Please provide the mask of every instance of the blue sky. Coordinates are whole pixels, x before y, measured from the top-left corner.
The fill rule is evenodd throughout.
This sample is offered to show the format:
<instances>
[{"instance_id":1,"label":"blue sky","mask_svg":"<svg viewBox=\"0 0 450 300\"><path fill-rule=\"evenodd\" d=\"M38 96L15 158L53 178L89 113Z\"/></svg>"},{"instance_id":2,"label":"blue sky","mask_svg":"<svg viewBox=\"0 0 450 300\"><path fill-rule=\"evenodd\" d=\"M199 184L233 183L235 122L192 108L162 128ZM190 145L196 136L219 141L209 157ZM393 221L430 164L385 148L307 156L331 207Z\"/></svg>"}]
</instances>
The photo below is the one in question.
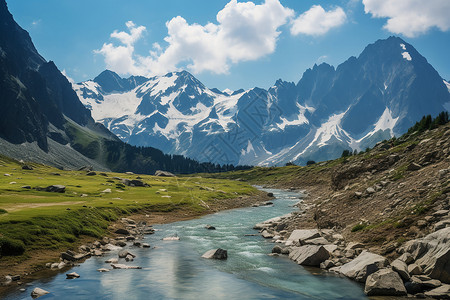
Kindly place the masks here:
<instances>
[{"instance_id":1,"label":"blue sky","mask_svg":"<svg viewBox=\"0 0 450 300\"><path fill-rule=\"evenodd\" d=\"M208 87L237 89L257 87L268 88L278 79L297 82L305 70L317 63L325 62L336 66L352 56L358 56L367 44L394 35L399 36L412 45L432 64L444 79L450 80L450 0L417 1L413 0L331 0L327 1L291 0L240 1L232 0L167 0L163 1L143 0L76 0L7 0L8 6L16 21L29 32L39 52L48 60L53 60L60 69L77 82L93 78L106 68L112 69L125 77L131 74L152 75L162 74L177 69L186 69L192 73Z\"/></svg>"}]
</instances>

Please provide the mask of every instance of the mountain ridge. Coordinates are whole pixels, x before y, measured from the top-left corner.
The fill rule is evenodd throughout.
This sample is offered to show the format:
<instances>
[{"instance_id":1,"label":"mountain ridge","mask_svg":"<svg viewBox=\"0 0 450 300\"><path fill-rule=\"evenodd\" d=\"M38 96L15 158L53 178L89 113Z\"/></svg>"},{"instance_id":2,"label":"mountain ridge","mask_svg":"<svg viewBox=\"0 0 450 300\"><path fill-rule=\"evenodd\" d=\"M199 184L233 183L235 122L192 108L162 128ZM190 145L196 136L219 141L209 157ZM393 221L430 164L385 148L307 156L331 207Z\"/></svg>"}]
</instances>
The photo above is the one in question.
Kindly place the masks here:
<instances>
[{"instance_id":1,"label":"mountain ridge","mask_svg":"<svg viewBox=\"0 0 450 300\"><path fill-rule=\"evenodd\" d=\"M323 63L306 70L297 83L278 80L268 89L254 88L246 91L240 90L231 94L208 88L187 71L171 72L165 75L149 78L139 86L132 87L119 93L105 93L96 81L88 81L72 85L82 102L91 110L96 121L101 122L123 140L137 146L153 145L168 153L185 155L201 161L210 161L223 163L265 165L281 165L291 161L298 164L304 164L309 160L326 160L338 157L344 149L363 150L379 141L403 133L425 114L436 115L450 105L450 94L442 78L415 48L397 36L383 40L379 40L367 46L358 57L353 56L336 67Z\"/></svg>"}]
</instances>

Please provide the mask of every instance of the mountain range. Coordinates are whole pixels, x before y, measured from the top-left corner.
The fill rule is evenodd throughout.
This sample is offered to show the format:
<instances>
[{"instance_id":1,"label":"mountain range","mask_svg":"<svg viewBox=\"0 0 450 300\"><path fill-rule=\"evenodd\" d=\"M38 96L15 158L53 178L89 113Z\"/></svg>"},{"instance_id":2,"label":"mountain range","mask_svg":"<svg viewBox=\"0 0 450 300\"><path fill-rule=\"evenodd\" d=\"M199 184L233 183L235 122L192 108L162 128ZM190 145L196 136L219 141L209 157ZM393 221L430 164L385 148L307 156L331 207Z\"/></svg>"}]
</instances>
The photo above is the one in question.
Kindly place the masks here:
<instances>
[{"instance_id":1,"label":"mountain range","mask_svg":"<svg viewBox=\"0 0 450 300\"><path fill-rule=\"evenodd\" d=\"M0 154L20 160L37 162L59 167L72 169L88 166L98 170L110 170L120 172L128 171L151 174L160 169L172 172L185 173L231 170L233 166L220 166L209 163L200 163L191 159L175 155L167 155L154 147L134 147L123 142L100 123L96 123L91 115L91 111L84 106L69 82L52 61L46 61L37 51L28 33L17 24L8 10L5 0L0 0ZM103 93L110 93L114 91L123 92L133 88L145 82L147 78L135 77L110 83L110 76L100 76L96 79L103 87Z\"/></svg>"},{"instance_id":2,"label":"mountain range","mask_svg":"<svg viewBox=\"0 0 450 300\"><path fill-rule=\"evenodd\" d=\"M398 37L391 37L368 45L358 57L353 57L336 67L323 63L305 71L297 83L278 80L269 89L255 88L249 90L225 91L207 87L187 71L172 72L165 75L148 78L133 76L125 79L108 69L92 80L72 85L82 103L90 110L94 119L101 123L122 140L133 145L155 147L167 153L186 155L197 160L225 164L270 165L282 165L288 162L303 164L310 160L319 161L336 158L348 149L360 151L372 146L378 142L402 134L425 114L435 115L450 108L449 85L414 47Z\"/></svg>"}]
</instances>

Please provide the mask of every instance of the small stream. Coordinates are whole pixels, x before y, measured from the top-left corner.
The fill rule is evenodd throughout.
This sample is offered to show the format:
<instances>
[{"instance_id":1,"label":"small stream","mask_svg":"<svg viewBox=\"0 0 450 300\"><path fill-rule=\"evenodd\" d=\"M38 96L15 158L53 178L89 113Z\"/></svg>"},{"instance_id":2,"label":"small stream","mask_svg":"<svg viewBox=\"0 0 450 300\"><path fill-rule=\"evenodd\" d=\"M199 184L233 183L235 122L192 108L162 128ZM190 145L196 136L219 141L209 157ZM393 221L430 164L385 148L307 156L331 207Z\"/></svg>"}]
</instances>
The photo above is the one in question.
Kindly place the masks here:
<instances>
[{"instance_id":1,"label":"small stream","mask_svg":"<svg viewBox=\"0 0 450 300\"><path fill-rule=\"evenodd\" d=\"M277 216L283 215L297 209L293 206L303 197L299 193L273 189L263 189L268 192L273 192L276 198L273 206L244 208L225 211L192 220L154 226L156 233L146 237L143 241L151 244L152 249L143 249L129 246L129 251L137 255L134 261L125 264L142 266L142 270L112 270L106 273L97 272L98 268L111 268L104 261L110 258L117 258L117 252L108 253L102 257L92 257L79 266L50 278L40 279L25 287L25 292L14 292L6 296L6 299L30 299L30 294L34 287L40 287L52 293L38 299L269 299L366 299L361 286L350 280L332 275L315 268L306 269L291 261L286 257L276 257L268 256L274 244L258 236L245 236L256 233L252 228L255 224ZM200 255L213 248L228 249L228 260L224 261L202 259ZM77 279L67 280L65 274L70 272L76 272L82 276ZM181 241L162 241L163 237L174 235L180 236ZM208 224L215 226L217 230L208 230L203 227Z\"/></svg>"}]
</instances>

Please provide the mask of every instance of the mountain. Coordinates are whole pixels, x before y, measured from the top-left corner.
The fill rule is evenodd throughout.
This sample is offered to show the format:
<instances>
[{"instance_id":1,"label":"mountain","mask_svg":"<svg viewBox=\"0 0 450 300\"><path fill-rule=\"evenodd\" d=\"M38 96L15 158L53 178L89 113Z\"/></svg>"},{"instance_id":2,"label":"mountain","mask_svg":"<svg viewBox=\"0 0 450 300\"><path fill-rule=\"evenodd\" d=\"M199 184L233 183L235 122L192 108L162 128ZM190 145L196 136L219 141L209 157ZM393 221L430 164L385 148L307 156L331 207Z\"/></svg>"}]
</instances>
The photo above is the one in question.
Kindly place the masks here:
<instances>
[{"instance_id":1,"label":"mountain","mask_svg":"<svg viewBox=\"0 0 450 300\"><path fill-rule=\"evenodd\" d=\"M134 147L123 142L101 124L95 122L89 109L85 107L67 79L58 69L52 61L47 62L36 50L28 33L17 24L8 10L5 0L0 0L0 106L0 154L17 159L37 162L70 169L91 166L98 170L129 171L152 174L159 169L179 173L184 173L233 170L235 168L229 165L221 166L209 163L202 163L178 155L167 155L153 147ZM92 86L81 91L82 97L92 97L97 101L103 101L102 95L109 93L122 93L148 82L147 78L136 76L124 79L109 71L105 71L92 81ZM91 93L97 87L96 94Z\"/></svg>"},{"instance_id":2,"label":"mountain","mask_svg":"<svg viewBox=\"0 0 450 300\"><path fill-rule=\"evenodd\" d=\"M336 68L324 63L305 71L298 83L277 80L269 89L255 88L245 91L221 91L207 88L190 73L183 71L150 78L132 77L125 79L110 71L105 71L94 80L73 84L74 88L84 105L91 110L94 119L104 125L121 139L131 144L141 146L151 145L173 154L181 154L202 161L221 163L264 165L281 165L291 161L298 164L304 164L309 160L321 161L339 157L344 149L362 150L392 136L402 134L425 114L436 115L450 106L449 85L414 47L396 36L368 45L358 57L351 57Z\"/></svg>"}]
</instances>

